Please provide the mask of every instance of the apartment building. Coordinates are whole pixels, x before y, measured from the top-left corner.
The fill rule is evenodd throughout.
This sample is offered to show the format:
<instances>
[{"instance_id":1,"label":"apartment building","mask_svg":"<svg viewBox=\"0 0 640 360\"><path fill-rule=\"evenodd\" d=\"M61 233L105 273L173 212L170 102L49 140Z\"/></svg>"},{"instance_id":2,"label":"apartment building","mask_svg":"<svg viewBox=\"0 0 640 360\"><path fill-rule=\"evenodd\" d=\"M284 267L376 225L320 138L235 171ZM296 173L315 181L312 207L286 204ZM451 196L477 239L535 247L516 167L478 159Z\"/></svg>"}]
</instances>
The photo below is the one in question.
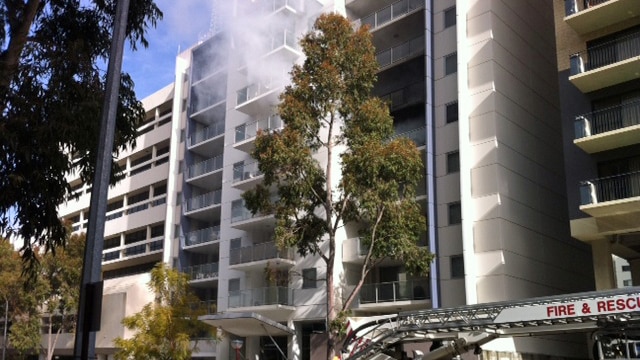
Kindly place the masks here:
<instances>
[{"instance_id":1,"label":"apartment building","mask_svg":"<svg viewBox=\"0 0 640 360\"><path fill-rule=\"evenodd\" d=\"M640 284L640 212L638 205L640 174L640 13L637 1L605 0L577 1L554 1L556 16L558 73L560 89L563 129L565 137L567 185L572 236L592 246L596 286L599 290L617 287L612 254L628 261L632 285Z\"/></svg>"},{"instance_id":2,"label":"apartment building","mask_svg":"<svg viewBox=\"0 0 640 360\"><path fill-rule=\"evenodd\" d=\"M317 257L300 257L293 249L277 249L273 241L274 216L248 213L240 195L263 180L251 155L257 130L276 130L284 125L274 111L292 64L303 59L297 41L321 11L337 11L347 15L355 25L369 24L381 69L374 93L389 101L397 135L411 137L424 155L425 173L417 196L425 211L427 231L420 241L438 255L428 278L410 277L399 262L388 261L371 272L351 312L357 317L411 310L525 298L593 289L592 251L569 226L568 191L565 182L563 131L567 111L559 96L566 86L558 87L554 11L561 3L530 0L263 0L230 2L226 28L177 56L175 83L144 100L148 120L141 128L137 147L118 158L129 175L110 191L103 257L106 296L113 296L113 304L105 300L103 321L112 321L99 335L98 352L103 359L114 351L110 338L127 334L118 322L150 300L143 290L150 267L162 260L190 275L193 289L210 310L206 321L220 328L221 342L201 348L197 358L319 359L325 356L324 266ZM496 341L482 347L486 353L525 359L541 356L587 357L583 339L553 338ZM351 287L363 262L359 240L346 232L338 238L341 259L335 286ZM63 205L62 214L73 219L77 231L86 224L89 196L83 194L77 202ZM71 179L78 191L88 192L79 180ZM569 181L580 172L569 173Z\"/></svg>"}]
</instances>

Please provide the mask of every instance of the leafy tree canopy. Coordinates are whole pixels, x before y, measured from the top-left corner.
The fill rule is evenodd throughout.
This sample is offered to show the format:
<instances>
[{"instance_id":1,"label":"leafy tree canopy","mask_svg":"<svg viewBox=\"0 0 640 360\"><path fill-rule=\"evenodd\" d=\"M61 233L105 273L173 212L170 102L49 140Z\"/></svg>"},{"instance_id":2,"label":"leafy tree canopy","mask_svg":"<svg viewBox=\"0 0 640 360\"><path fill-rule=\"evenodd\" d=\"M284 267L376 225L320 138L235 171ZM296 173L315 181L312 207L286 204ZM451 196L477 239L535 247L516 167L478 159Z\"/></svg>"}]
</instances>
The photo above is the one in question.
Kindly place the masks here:
<instances>
[{"instance_id":1,"label":"leafy tree canopy","mask_svg":"<svg viewBox=\"0 0 640 360\"><path fill-rule=\"evenodd\" d=\"M67 232L58 219L57 205L70 198L70 189L64 176L76 168L84 182L89 182L93 179L106 74L99 65L108 61L116 0L8 0L0 2L0 234L19 236L23 241L23 257L34 260L33 245L41 245L48 251L63 243ZM122 74L113 155L134 143L138 123L143 119L144 109L135 96L133 80L126 74ZM134 51L139 45L147 46L146 30L163 17L153 0L131 0L127 26L127 37ZM119 169L113 163L112 184L119 178Z\"/></svg>"},{"instance_id":2,"label":"leafy tree canopy","mask_svg":"<svg viewBox=\"0 0 640 360\"><path fill-rule=\"evenodd\" d=\"M198 317L205 314L205 309L190 289L187 275L160 263L151 272L151 279L148 284L149 288L155 295L155 301L144 306L140 312L123 319L123 324L129 329L135 331L135 335L128 339L119 338L115 339L115 345L121 349L116 353L116 359L123 360L131 359L154 360L186 360L191 359L191 354L196 349L197 341L192 348L190 342L202 337L215 338L215 329L208 325L198 320Z\"/></svg>"},{"instance_id":3,"label":"leafy tree canopy","mask_svg":"<svg viewBox=\"0 0 640 360\"><path fill-rule=\"evenodd\" d=\"M258 160L260 172L264 173L264 182L243 195L247 207L254 213L274 213L276 221L275 238L279 247L295 247L301 255L313 254L322 257L327 265L327 323L331 325L328 359L332 358L345 319L345 315L370 270L386 258L401 260L409 272L426 276L433 256L427 249L418 245L418 240L425 230L426 221L419 205L415 200L415 188L423 172L421 155L413 142L405 138L394 138L393 120L389 113L387 104L371 95L378 69L370 33L366 27L355 30L347 19L337 14L324 14L317 19L312 30L301 39L301 46L306 57L303 64L294 66L291 72L292 84L284 89L278 111L285 125L282 131L258 134L252 156ZM339 228L348 224L360 229L360 238L369 248L358 282L352 292L343 297L334 288L334 266L336 259L336 234Z\"/></svg>"}]
</instances>

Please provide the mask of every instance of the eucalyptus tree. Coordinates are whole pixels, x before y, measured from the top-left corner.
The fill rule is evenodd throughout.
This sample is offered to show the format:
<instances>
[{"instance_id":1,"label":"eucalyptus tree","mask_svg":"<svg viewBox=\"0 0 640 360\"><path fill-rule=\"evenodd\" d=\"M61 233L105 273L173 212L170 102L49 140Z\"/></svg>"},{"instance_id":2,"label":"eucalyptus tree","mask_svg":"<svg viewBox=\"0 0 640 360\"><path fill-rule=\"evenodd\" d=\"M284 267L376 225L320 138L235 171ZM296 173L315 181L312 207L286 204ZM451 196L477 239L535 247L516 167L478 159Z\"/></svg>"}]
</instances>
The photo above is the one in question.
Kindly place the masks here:
<instances>
[{"instance_id":1,"label":"eucalyptus tree","mask_svg":"<svg viewBox=\"0 0 640 360\"><path fill-rule=\"evenodd\" d=\"M370 33L366 27L355 29L347 19L337 14L323 14L316 21L312 29L299 41L306 58L302 64L294 66L291 72L292 84L284 89L278 111L285 125L281 131L258 134L252 154L264 176L262 184L243 194L246 205L253 213L273 213L276 219L275 240L280 248L295 247L302 256L320 256L326 265L326 317L330 326L328 358L332 359L339 340L344 333L346 317L368 273L385 258L400 259L411 273L426 275L433 256L427 249L418 245L418 241L425 228L426 222L421 208L415 199L416 185L424 172L420 153L411 139L394 136L393 120L385 102L370 95L379 69ZM336 291L336 263L337 231L348 223L359 227L359 236L368 251L356 285L352 291Z\"/></svg>"}]
</instances>

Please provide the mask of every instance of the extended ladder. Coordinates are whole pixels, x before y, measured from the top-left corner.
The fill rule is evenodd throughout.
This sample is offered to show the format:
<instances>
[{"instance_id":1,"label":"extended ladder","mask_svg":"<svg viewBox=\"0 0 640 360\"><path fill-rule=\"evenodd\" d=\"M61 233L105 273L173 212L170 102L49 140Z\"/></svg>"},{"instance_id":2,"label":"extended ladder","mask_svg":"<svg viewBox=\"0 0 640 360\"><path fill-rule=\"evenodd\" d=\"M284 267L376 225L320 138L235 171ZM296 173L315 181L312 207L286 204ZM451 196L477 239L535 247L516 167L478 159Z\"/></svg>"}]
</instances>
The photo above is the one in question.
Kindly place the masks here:
<instances>
[{"instance_id":1,"label":"extended ladder","mask_svg":"<svg viewBox=\"0 0 640 360\"><path fill-rule=\"evenodd\" d=\"M403 312L396 315L377 317L358 326L353 322L343 346L343 359L371 359L400 343L454 339L448 350L440 350L440 352L456 355L500 337L548 334L566 332L589 331L610 326L627 326L631 324L640 324L640 287L592 292L535 298L521 301L510 301L463 306L454 308L434 309L410 312ZM424 360L440 358L435 355L425 355Z\"/></svg>"}]
</instances>

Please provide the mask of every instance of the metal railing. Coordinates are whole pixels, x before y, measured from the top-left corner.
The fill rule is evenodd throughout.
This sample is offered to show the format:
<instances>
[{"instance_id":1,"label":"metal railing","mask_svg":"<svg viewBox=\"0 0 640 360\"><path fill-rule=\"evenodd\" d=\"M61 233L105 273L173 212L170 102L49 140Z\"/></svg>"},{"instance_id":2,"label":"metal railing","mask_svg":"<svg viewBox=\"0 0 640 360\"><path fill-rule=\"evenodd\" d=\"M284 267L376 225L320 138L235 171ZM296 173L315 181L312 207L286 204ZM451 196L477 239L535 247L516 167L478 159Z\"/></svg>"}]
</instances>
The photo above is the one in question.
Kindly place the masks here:
<instances>
[{"instance_id":1,"label":"metal railing","mask_svg":"<svg viewBox=\"0 0 640 360\"><path fill-rule=\"evenodd\" d=\"M383 68L392 64L398 62L411 56L424 53L425 47L425 40L424 36L420 36L393 47L385 50L384 50L376 54L376 58L381 68Z\"/></svg>"},{"instance_id":2,"label":"metal railing","mask_svg":"<svg viewBox=\"0 0 640 360\"><path fill-rule=\"evenodd\" d=\"M355 21L356 24L369 25L372 30L412 11L424 8L425 1L421 0L400 0L369 15L361 19Z\"/></svg>"},{"instance_id":3,"label":"metal railing","mask_svg":"<svg viewBox=\"0 0 640 360\"><path fill-rule=\"evenodd\" d=\"M184 238L184 246L191 246L220 240L220 226L215 226L207 228L193 231L186 234Z\"/></svg>"},{"instance_id":4,"label":"metal railing","mask_svg":"<svg viewBox=\"0 0 640 360\"><path fill-rule=\"evenodd\" d=\"M419 279L415 280L399 281L370 284L363 285L359 293L360 304L372 303L391 302L417 300L427 300L430 296L430 288L428 279Z\"/></svg>"},{"instance_id":5,"label":"metal railing","mask_svg":"<svg viewBox=\"0 0 640 360\"><path fill-rule=\"evenodd\" d=\"M121 246L115 249L113 248L103 251L102 261L104 262L122 259L132 256L140 255L163 250L164 245L164 241L162 237L142 240L142 242L138 242Z\"/></svg>"},{"instance_id":6,"label":"metal railing","mask_svg":"<svg viewBox=\"0 0 640 360\"><path fill-rule=\"evenodd\" d=\"M425 94L425 88L424 83L415 83L408 86L398 90L380 96L381 99L389 103L390 109L393 110L403 106L408 105L419 103L424 103L426 97Z\"/></svg>"},{"instance_id":7,"label":"metal railing","mask_svg":"<svg viewBox=\"0 0 640 360\"><path fill-rule=\"evenodd\" d=\"M132 214L149 209L150 208L165 204L166 202L166 195L160 195L160 196L147 200L142 203L136 203L135 205L131 205L123 207L110 211L106 214L105 221L109 221L114 219L119 218L126 214Z\"/></svg>"},{"instance_id":8,"label":"metal railing","mask_svg":"<svg viewBox=\"0 0 640 360\"><path fill-rule=\"evenodd\" d=\"M640 99L632 102L600 110L577 116L575 122L575 139L591 136L640 124Z\"/></svg>"},{"instance_id":9,"label":"metal railing","mask_svg":"<svg viewBox=\"0 0 640 360\"><path fill-rule=\"evenodd\" d=\"M574 14L588 9L591 7L610 1L611 0L565 0L565 16L569 16Z\"/></svg>"},{"instance_id":10,"label":"metal railing","mask_svg":"<svg viewBox=\"0 0 640 360\"><path fill-rule=\"evenodd\" d=\"M570 56L570 75L573 76L581 73L617 63L640 55L640 30L627 36L622 37L606 43L590 47L586 50Z\"/></svg>"},{"instance_id":11,"label":"metal railing","mask_svg":"<svg viewBox=\"0 0 640 360\"><path fill-rule=\"evenodd\" d=\"M189 146L193 146L200 143L218 136L224 134L225 126L224 122L219 122L211 125L203 129L196 132L189 136L188 141Z\"/></svg>"},{"instance_id":12,"label":"metal railing","mask_svg":"<svg viewBox=\"0 0 640 360\"><path fill-rule=\"evenodd\" d=\"M233 183L234 183L254 178L262 175L258 167L258 162L252 162L254 163L238 165L234 167L233 172Z\"/></svg>"},{"instance_id":13,"label":"metal railing","mask_svg":"<svg viewBox=\"0 0 640 360\"><path fill-rule=\"evenodd\" d=\"M580 189L581 205L593 204L630 198L640 196L640 171L628 173L608 177L585 181L580 184Z\"/></svg>"},{"instance_id":14,"label":"metal railing","mask_svg":"<svg viewBox=\"0 0 640 360\"><path fill-rule=\"evenodd\" d=\"M401 137L405 137L415 142L416 146L424 146L426 143L426 127L420 127L420 128L409 130L405 132L394 134L390 139L395 139Z\"/></svg>"},{"instance_id":15,"label":"metal railing","mask_svg":"<svg viewBox=\"0 0 640 360\"><path fill-rule=\"evenodd\" d=\"M219 271L219 263L208 263L204 264L189 266L184 268L183 272L190 276L190 280L199 280L213 278L217 278Z\"/></svg>"},{"instance_id":16,"label":"metal railing","mask_svg":"<svg viewBox=\"0 0 640 360\"><path fill-rule=\"evenodd\" d=\"M276 246L275 242L265 242L267 243L262 243L230 250L230 255L229 264L234 265L274 259L281 259L294 260L294 249L289 249L281 250Z\"/></svg>"},{"instance_id":17,"label":"metal railing","mask_svg":"<svg viewBox=\"0 0 640 360\"><path fill-rule=\"evenodd\" d=\"M235 132L235 143L250 139L255 137L259 131L273 131L281 129L283 126L282 120L278 115L273 115L266 118L256 121L246 123L242 125L236 127Z\"/></svg>"},{"instance_id":18,"label":"metal railing","mask_svg":"<svg viewBox=\"0 0 640 360\"><path fill-rule=\"evenodd\" d=\"M229 292L228 303L228 308L247 307L270 305L293 305L293 289L286 287L266 287L262 288L249 289Z\"/></svg>"},{"instance_id":19,"label":"metal railing","mask_svg":"<svg viewBox=\"0 0 640 360\"><path fill-rule=\"evenodd\" d=\"M186 209L187 212L203 208L214 205L220 205L221 201L221 189L215 190L208 193L193 197L187 200Z\"/></svg>"},{"instance_id":20,"label":"metal railing","mask_svg":"<svg viewBox=\"0 0 640 360\"><path fill-rule=\"evenodd\" d=\"M268 81L264 81L252 84L241 89L237 91L236 106L239 106L275 89L279 88L283 83L284 85L284 80L275 78Z\"/></svg>"},{"instance_id":21,"label":"metal railing","mask_svg":"<svg viewBox=\"0 0 640 360\"><path fill-rule=\"evenodd\" d=\"M219 155L214 157L189 166L188 171L187 177L189 179L215 171L220 170L223 166L223 156Z\"/></svg>"}]
</instances>

